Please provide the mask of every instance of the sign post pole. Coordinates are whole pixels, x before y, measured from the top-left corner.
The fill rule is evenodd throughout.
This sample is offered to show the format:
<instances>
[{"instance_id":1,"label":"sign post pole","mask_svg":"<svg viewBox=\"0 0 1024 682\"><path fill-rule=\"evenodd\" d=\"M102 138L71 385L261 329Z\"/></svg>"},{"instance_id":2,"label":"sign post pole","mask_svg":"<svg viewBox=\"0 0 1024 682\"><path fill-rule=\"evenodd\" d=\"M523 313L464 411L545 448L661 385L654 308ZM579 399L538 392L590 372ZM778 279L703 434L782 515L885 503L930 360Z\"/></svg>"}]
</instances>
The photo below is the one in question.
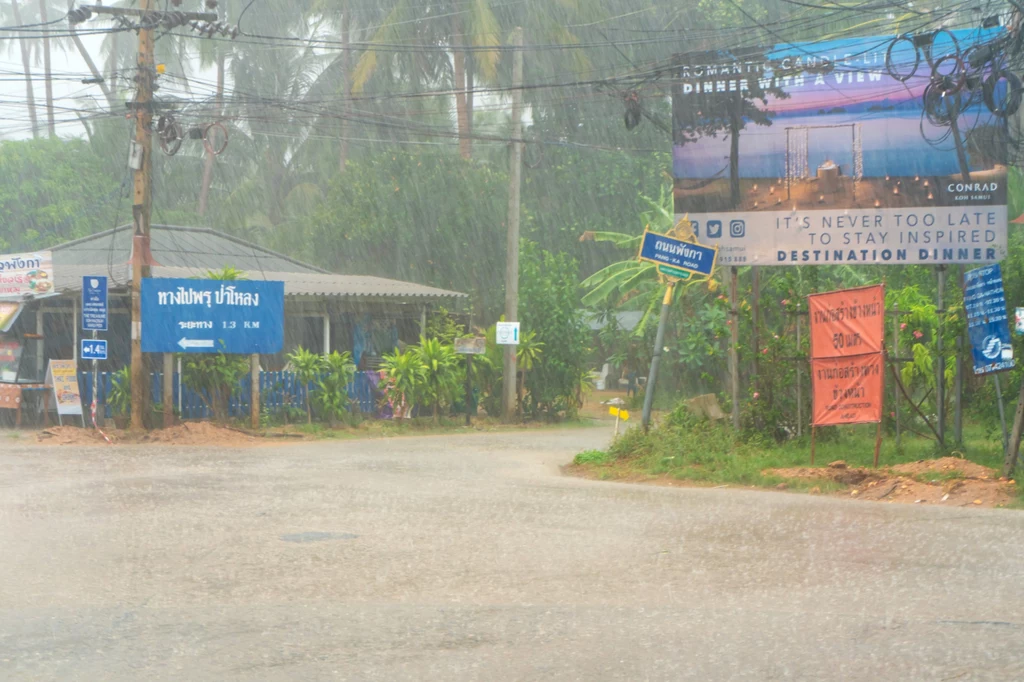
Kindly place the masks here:
<instances>
[{"instance_id":1,"label":"sign post pole","mask_svg":"<svg viewBox=\"0 0 1024 682\"><path fill-rule=\"evenodd\" d=\"M92 384L92 393L91 416L94 428L98 429L96 417L98 389L98 360L93 359L92 362L92 373L93 377ZM92 335L94 341L97 337L97 332L93 330Z\"/></svg>"},{"instance_id":2,"label":"sign post pole","mask_svg":"<svg viewBox=\"0 0 1024 682\"><path fill-rule=\"evenodd\" d=\"M472 355L467 353L466 358L466 374L465 391L466 409L465 422L466 426L471 426L472 390L472 374L473 368Z\"/></svg>"},{"instance_id":3,"label":"sign post pole","mask_svg":"<svg viewBox=\"0 0 1024 682\"><path fill-rule=\"evenodd\" d=\"M173 384L174 357L172 353L163 353L163 360L162 383L162 401L163 423L164 428L170 428L174 423Z\"/></svg>"},{"instance_id":4,"label":"sign post pole","mask_svg":"<svg viewBox=\"0 0 1024 682\"><path fill-rule=\"evenodd\" d=\"M657 374L664 341L665 328L674 291L674 281L668 285L664 296L650 369L649 376L646 383L642 419L643 428L646 433L649 429L650 421Z\"/></svg>"},{"instance_id":5,"label":"sign post pole","mask_svg":"<svg viewBox=\"0 0 1024 682\"><path fill-rule=\"evenodd\" d=\"M83 339L83 349L89 353L79 352L79 359L92 359L92 387L91 418L94 428L99 429L96 417L96 412L98 401L98 360L107 358L106 341L101 344L98 339L98 332L108 330L109 317L108 294L108 279L103 276L86 276L82 278L81 326L83 330L91 331L92 346L85 350L86 344ZM83 427L85 423L83 414Z\"/></svg>"},{"instance_id":6,"label":"sign post pole","mask_svg":"<svg viewBox=\"0 0 1024 682\"><path fill-rule=\"evenodd\" d=\"M481 337L459 338L454 340L454 346L456 353L466 355L466 369L465 392L466 409L465 420L466 426L470 426L473 412L472 405L472 389L473 355L483 355L486 351L486 337ZM518 344L519 338L518 322L506 329L502 327L504 333L496 331L496 342L500 344Z\"/></svg>"}]
</instances>

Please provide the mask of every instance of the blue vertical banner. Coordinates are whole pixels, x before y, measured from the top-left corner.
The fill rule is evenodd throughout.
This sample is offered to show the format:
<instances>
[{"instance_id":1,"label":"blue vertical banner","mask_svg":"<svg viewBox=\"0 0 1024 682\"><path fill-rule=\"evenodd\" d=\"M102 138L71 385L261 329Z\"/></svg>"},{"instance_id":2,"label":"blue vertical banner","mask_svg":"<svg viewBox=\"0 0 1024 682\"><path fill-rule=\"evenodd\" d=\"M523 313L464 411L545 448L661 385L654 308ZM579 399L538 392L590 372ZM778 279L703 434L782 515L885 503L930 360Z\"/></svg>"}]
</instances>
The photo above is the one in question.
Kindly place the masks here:
<instances>
[{"instance_id":1,"label":"blue vertical banner","mask_svg":"<svg viewBox=\"0 0 1024 682\"><path fill-rule=\"evenodd\" d=\"M999 264L995 264L965 272L964 304L969 337L972 349L974 375L983 375L1010 370L1015 366L1001 268Z\"/></svg>"},{"instance_id":2,"label":"blue vertical banner","mask_svg":"<svg viewBox=\"0 0 1024 682\"><path fill-rule=\"evenodd\" d=\"M82 295L82 329L88 331L108 331L108 281L106 276L87 276L83 278Z\"/></svg>"}]
</instances>

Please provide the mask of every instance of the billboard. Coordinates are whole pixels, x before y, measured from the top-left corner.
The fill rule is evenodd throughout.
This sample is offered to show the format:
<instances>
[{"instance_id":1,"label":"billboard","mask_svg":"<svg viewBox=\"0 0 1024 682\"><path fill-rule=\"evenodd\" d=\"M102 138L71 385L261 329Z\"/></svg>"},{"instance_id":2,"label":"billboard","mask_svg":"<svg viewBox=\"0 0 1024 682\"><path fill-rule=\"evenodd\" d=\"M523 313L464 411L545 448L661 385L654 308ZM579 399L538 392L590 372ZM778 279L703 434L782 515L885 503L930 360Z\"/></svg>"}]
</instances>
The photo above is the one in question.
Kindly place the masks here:
<instances>
[{"instance_id":1,"label":"billboard","mask_svg":"<svg viewBox=\"0 0 1024 682\"><path fill-rule=\"evenodd\" d=\"M688 214L700 243L719 246L719 262L725 265L888 264L984 263L1000 261L1007 252L1007 120L1020 104L1020 81L993 63L985 47L1006 35L999 27L990 29L947 31L909 37L861 37L733 51L723 50L677 55L673 91L673 161L675 211L678 219Z\"/></svg>"}]
</instances>

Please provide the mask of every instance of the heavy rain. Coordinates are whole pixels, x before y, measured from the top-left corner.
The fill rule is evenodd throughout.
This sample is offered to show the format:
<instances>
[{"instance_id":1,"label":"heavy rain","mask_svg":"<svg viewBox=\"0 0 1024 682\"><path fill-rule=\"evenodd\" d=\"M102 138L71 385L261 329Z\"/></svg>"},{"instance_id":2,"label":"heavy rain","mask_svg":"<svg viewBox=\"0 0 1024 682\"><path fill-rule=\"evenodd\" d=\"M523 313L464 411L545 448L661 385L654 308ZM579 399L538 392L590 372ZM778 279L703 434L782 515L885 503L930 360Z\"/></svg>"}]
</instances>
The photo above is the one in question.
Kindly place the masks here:
<instances>
[{"instance_id":1,"label":"heavy rain","mask_svg":"<svg viewBox=\"0 0 1024 682\"><path fill-rule=\"evenodd\" d=\"M1021 135L1024 8L1013 0L836 0L291 0L0 1L4 76L0 87L0 680L388 680L1022 680L1024 656L1015 636L1024 628L1024 486L1017 485L1024 420L1024 191Z\"/></svg>"}]
</instances>

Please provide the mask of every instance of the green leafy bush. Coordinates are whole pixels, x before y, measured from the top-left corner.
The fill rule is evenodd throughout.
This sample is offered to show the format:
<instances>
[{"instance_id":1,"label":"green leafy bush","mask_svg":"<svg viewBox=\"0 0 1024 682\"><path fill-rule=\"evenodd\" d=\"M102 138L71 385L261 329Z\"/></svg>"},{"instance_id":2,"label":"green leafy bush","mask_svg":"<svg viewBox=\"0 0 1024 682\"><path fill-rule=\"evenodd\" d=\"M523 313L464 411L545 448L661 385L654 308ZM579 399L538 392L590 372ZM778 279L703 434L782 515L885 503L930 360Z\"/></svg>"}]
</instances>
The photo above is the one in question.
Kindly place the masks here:
<instances>
[{"instance_id":1,"label":"green leafy bush","mask_svg":"<svg viewBox=\"0 0 1024 682\"><path fill-rule=\"evenodd\" d=\"M536 349L543 348L543 353L533 353L523 361L534 368L523 375L524 392L521 408L524 416L545 418L574 417L582 404L584 383L588 372L587 362L590 332L584 320L579 298L579 275L577 262L566 254L556 254L543 250L533 243L524 240L521 247L520 306L524 335L534 333L530 344Z\"/></svg>"},{"instance_id":2,"label":"green leafy bush","mask_svg":"<svg viewBox=\"0 0 1024 682\"><path fill-rule=\"evenodd\" d=\"M435 424L439 419L439 411L443 408L450 406L459 391L464 379L463 369L458 356L451 345L443 345L439 339L421 338L421 344L412 350L423 367L420 379L413 390L417 403L431 405Z\"/></svg>"},{"instance_id":3,"label":"green leafy bush","mask_svg":"<svg viewBox=\"0 0 1024 682\"><path fill-rule=\"evenodd\" d=\"M106 401L115 416L124 416L130 414L131 396L131 381L130 368L126 366L112 374L111 380L111 390L106 399Z\"/></svg>"},{"instance_id":4,"label":"green leafy bush","mask_svg":"<svg viewBox=\"0 0 1024 682\"><path fill-rule=\"evenodd\" d=\"M383 389L384 399L392 405L395 418L401 418L409 415L417 399L420 388L425 380L426 374L426 368L419 354L412 349L408 349L403 352L397 350L390 354L383 354L381 367L385 373L385 384Z\"/></svg>"},{"instance_id":5,"label":"green leafy bush","mask_svg":"<svg viewBox=\"0 0 1024 682\"><path fill-rule=\"evenodd\" d=\"M197 392L217 421L227 420L229 397L239 390L239 382L250 370L248 358L236 355L229 355L219 352L215 354L186 354L181 356L183 360L182 380L185 386Z\"/></svg>"},{"instance_id":6,"label":"green leafy bush","mask_svg":"<svg viewBox=\"0 0 1024 682\"><path fill-rule=\"evenodd\" d=\"M322 373L316 381L316 388L313 393L312 402L321 418L334 422L341 421L347 417L349 412L350 400L348 393L348 387L354 378L356 369L350 353L346 351L341 353L334 351L325 358L321 358L321 369Z\"/></svg>"},{"instance_id":7,"label":"green leafy bush","mask_svg":"<svg viewBox=\"0 0 1024 682\"><path fill-rule=\"evenodd\" d=\"M300 346L296 350L287 355L288 359L297 378L301 385L304 398L304 405L307 416L307 423L312 423L310 386L319 379L323 366L323 357Z\"/></svg>"}]
</instances>

